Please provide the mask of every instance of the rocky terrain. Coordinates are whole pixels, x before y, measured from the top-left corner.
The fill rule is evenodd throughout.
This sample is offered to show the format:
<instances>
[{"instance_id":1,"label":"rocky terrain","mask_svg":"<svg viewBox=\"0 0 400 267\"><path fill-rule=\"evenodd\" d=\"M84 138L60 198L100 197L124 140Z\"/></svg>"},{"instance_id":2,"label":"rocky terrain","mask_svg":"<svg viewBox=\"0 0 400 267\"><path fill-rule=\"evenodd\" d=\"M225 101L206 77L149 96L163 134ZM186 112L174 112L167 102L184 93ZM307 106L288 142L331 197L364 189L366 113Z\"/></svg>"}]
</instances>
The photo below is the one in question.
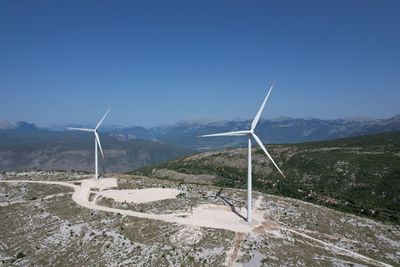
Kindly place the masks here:
<instances>
[{"instance_id":1,"label":"rocky terrain","mask_svg":"<svg viewBox=\"0 0 400 267\"><path fill-rule=\"evenodd\" d=\"M400 266L400 230L398 226L380 222L293 199L254 192L255 214L261 215L249 226L240 215L245 213L245 190L224 188L218 193L222 188L209 185L186 184L176 181L131 175L106 175L97 182L91 179L92 175L73 172L27 172L23 173L9 172L0 175L0 216L2 220L0 227L0 263L4 266L46 266L50 265L75 266L91 265L102 266L297 266ZM109 190L151 189L179 189L177 197L139 203L132 198L129 202L116 201L105 193ZM237 224L219 224L228 211ZM203 213L196 212L202 207Z\"/></svg>"}]
</instances>

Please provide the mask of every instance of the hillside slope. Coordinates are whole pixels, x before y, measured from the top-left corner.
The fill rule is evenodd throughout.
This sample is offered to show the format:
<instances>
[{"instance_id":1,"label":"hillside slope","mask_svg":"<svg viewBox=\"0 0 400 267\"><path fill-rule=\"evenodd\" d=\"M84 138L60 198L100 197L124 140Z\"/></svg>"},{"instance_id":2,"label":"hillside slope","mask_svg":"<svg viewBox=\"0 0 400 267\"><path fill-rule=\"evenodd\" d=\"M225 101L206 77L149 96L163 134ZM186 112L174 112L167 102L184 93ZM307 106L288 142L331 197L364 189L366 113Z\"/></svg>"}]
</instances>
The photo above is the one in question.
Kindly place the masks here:
<instances>
[{"instance_id":1,"label":"hillside slope","mask_svg":"<svg viewBox=\"0 0 400 267\"><path fill-rule=\"evenodd\" d=\"M253 185L254 189L262 192L292 197L379 219L400 224L400 131L382 134L342 139L322 142L282 145L268 145L267 148L287 177L284 181L258 146L253 148ZM243 148L237 148L197 154L166 163L158 166L141 169L135 172L155 177L179 180L187 182L212 184L227 187L246 188L247 166L247 150Z\"/></svg>"}]
</instances>

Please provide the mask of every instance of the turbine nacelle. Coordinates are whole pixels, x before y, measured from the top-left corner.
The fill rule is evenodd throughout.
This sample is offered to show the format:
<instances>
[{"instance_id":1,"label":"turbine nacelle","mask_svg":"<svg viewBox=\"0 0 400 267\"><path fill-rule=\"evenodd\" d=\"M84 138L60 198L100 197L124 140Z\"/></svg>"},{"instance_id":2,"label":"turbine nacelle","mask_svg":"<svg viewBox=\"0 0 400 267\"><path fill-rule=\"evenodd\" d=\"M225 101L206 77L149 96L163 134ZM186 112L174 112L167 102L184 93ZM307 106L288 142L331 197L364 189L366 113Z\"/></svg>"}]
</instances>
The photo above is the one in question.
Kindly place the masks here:
<instances>
[{"instance_id":1,"label":"turbine nacelle","mask_svg":"<svg viewBox=\"0 0 400 267\"><path fill-rule=\"evenodd\" d=\"M267 101L272 90L274 86L274 82L270 87L270 88L261 106L253 120L251 126L249 130L239 131L226 132L222 133L210 134L200 136L200 137L204 137L233 136L235 137L240 136L246 136L246 134L249 138L251 137L254 139L264 152L271 161L276 168L283 177L286 178L285 176L268 152L257 135L256 135L254 131L259 121L266 104Z\"/></svg>"}]
</instances>

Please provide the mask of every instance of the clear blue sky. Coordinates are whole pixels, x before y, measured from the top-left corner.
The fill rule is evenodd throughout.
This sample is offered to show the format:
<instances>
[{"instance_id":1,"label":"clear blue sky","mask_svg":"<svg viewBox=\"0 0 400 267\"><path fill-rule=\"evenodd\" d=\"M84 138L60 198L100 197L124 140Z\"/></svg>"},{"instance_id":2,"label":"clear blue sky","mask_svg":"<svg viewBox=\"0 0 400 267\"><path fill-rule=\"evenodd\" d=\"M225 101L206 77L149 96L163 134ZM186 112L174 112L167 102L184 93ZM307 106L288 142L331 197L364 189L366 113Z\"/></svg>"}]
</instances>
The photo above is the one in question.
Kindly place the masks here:
<instances>
[{"instance_id":1,"label":"clear blue sky","mask_svg":"<svg viewBox=\"0 0 400 267\"><path fill-rule=\"evenodd\" d=\"M381 118L400 113L400 1L358 0L310 1L75 1L0 1L0 120L25 120L41 124L54 123L95 123L109 105L112 109L107 124L152 126L169 124L180 120L250 118L254 116L266 93L268 84L277 79L276 89L272 94L264 114L266 118L281 116L331 118L361 116Z\"/></svg>"}]
</instances>

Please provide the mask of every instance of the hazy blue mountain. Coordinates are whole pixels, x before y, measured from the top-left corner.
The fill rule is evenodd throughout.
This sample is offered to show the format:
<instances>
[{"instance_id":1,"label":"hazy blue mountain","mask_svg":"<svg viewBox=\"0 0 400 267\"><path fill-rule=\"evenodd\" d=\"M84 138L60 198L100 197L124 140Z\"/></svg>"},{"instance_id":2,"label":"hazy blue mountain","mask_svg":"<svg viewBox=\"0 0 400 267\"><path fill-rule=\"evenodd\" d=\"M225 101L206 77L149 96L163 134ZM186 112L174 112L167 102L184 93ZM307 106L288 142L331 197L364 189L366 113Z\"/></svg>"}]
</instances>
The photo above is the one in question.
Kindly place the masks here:
<instances>
[{"instance_id":1,"label":"hazy blue mountain","mask_svg":"<svg viewBox=\"0 0 400 267\"><path fill-rule=\"evenodd\" d=\"M0 171L15 171L39 169L40 170L69 170L94 171L94 136L88 133L64 131L57 131L39 128L32 124L21 122L12 127L4 130L0 130ZM136 139L124 140L120 140L109 135L100 133L102 145L105 155L105 159L99 158L100 167L102 172L123 172L159 162L164 162L185 155L193 153L191 149L144 140Z\"/></svg>"},{"instance_id":2,"label":"hazy blue mountain","mask_svg":"<svg viewBox=\"0 0 400 267\"><path fill-rule=\"evenodd\" d=\"M311 141L329 140L346 137L387 132L400 130L400 115L387 119L369 119L355 118L331 120L282 118L271 120L261 120L255 131L261 139L266 143L293 143ZM133 127L118 129L109 129L113 135L128 139L137 138L149 140L157 140L163 143L183 146L198 150L216 149L231 146L241 146L246 144L245 138L198 138L201 134L215 133L229 131L248 129L252 121L225 121L202 123L193 122L181 123L165 127L155 127L151 128Z\"/></svg>"},{"instance_id":3,"label":"hazy blue mountain","mask_svg":"<svg viewBox=\"0 0 400 267\"><path fill-rule=\"evenodd\" d=\"M329 120L306 118L301 119L284 117L268 120L261 120L256 128L256 132L263 142L272 144L283 143L294 143L312 141L332 140L334 139L362 135L388 132L400 130L400 114L387 119L347 118L343 119ZM153 141L164 144L185 147L197 150L202 150L217 149L232 146L241 146L246 145L246 138L199 138L198 136L205 134L246 129L250 127L251 121L246 121L227 121L205 122L182 122L167 126L160 126L147 128L139 126L126 127L118 126L105 126L100 129L103 133L120 141L126 141L138 139ZM19 122L14 125L8 122L0 122L0 132L7 131L11 133L14 131L32 131L36 129L64 131L66 126L81 127L90 127L90 125L53 125L45 129L26 122Z\"/></svg>"}]
</instances>

